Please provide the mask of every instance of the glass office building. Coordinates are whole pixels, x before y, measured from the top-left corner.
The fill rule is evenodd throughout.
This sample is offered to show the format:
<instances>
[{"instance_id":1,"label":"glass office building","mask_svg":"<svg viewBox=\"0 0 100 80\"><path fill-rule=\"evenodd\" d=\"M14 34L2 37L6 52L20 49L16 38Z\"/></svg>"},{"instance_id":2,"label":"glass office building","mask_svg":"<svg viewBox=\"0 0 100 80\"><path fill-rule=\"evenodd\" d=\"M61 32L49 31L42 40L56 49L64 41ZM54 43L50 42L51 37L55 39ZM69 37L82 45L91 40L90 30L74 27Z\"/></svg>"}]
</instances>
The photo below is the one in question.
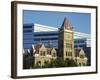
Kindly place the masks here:
<instances>
[{"instance_id":1,"label":"glass office building","mask_svg":"<svg viewBox=\"0 0 100 80\"><path fill-rule=\"evenodd\" d=\"M48 32L34 32L34 44L42 43L45 44L46 47L49 47L58 48L58 32L56 31L52 31Z\"/></svg>"},{"instance_id":2,"label":"glass office building","mask_svg":"<svg viewBox=\"0 0 100 80\"><path fill-rule=\"evenodd\" d=\"M34 24L24 24L23 27L23 49L30 49L34 41L34 35L33 37L34 33Z\"/></svg>"},{"instance_id":3,"label":"glass office building","mask_svg":"<svg viewBox=\"0 0 100 80\"><path fill-rule=\"evenodd\" d=\"M51 47L58 48L58 29L56 28L51 27L43 25L37 24L24 24L23 27L23 48L26 49L30 49L32 46L32 44L36 44L41 43L45 44L46 47ZM91 46L90 43L90 35L88 34L83 33L79 32L74 32L74 47L90 47Z\"/></svg>"}]
</instances>

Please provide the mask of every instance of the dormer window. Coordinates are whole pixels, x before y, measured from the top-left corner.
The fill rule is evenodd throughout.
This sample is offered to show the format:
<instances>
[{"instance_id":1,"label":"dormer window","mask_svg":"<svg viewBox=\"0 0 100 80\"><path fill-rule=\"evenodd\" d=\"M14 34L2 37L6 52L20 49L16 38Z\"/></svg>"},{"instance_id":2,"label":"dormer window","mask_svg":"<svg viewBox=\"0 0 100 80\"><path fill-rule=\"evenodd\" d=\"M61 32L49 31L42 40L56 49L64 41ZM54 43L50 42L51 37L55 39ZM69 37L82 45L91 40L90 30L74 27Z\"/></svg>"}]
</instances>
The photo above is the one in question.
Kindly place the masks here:
<instances>
[{"instance_id":1,"label":"dormer window","mask_svg":"<svg viewBox=\"0 0 100 80\"><path fill-rule=\"evenodd\" d=\"M56 53L53 53L53 57L56 57Z\"/></svg>"}]
</instances>

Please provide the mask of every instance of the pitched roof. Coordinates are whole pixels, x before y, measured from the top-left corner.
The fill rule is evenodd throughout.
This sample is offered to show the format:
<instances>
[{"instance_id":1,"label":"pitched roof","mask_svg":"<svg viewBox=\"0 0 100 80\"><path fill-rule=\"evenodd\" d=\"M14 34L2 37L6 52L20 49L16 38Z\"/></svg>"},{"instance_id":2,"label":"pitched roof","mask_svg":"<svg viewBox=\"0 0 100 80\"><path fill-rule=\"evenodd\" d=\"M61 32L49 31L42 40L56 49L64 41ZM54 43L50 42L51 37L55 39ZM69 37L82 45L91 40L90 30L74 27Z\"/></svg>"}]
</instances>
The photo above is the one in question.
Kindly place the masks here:
<instances>
[{"instance_id":1,"label":"pitched roof","mask_svg":"<svg viewBox=\"0 0 100 80\"><path fill-rule=\"evenodd\" d=\"M47 48L47 54L51 55L51 52L52 48Z\"/></svg>"},{"instance_id":2,"label":"pitched roof","mask_svg":"<svg viewBox=\"0 0 100 80\"><path fill-rule=\"evenodd\" d=\"M65 26L65 29L70 30L72 30L72 28L69 23L66 17L65 17L62 25L63 29Z\"/></svg>"},{"instance_id":3,"label":"pitched roof","mask_svg":"<svg viewBox=\"0 0 100 80\"><path fill-rule=\"evenodd\" d=\"M78 57L80 53L81 49L82 48L76 48L75 51L75 57Z\"/></svg>"},{"instance_id":4,"label":"pitched roof","mask_svg":"<svg viewBox=\"0 0 100 80\"><path fill-rule=\"evenodd\" d=\"M42 46L42 44L38 44L34 46L35 49L38 53L39 51L39 50Z\"/></svg>"}]
</instances>

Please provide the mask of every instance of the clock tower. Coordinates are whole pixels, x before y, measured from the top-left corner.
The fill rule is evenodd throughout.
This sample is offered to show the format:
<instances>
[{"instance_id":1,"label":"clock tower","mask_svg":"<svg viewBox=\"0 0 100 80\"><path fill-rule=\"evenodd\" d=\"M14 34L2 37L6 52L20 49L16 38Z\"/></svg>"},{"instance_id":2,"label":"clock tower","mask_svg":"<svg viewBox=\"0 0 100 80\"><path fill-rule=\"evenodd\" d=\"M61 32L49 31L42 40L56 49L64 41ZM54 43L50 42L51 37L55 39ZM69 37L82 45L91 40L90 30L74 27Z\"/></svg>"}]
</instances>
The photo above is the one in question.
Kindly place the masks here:
<instances>
[{"instance_id":1,"label":"clock tower","mask_svg":"<svg viewBox=\"0 0 100 80\"><path fill-rule=\"evenodd\" d=\"M72 59L70 58L74 58L74 33L71 26L70 25L67 19L65 18L67 17L65 17L62 25L60 29L59 27L59 31L58 44L58 51L59 49L58 55L59 57L64 59L65 60L67 58Z\"/></svg>"}]
</instances>

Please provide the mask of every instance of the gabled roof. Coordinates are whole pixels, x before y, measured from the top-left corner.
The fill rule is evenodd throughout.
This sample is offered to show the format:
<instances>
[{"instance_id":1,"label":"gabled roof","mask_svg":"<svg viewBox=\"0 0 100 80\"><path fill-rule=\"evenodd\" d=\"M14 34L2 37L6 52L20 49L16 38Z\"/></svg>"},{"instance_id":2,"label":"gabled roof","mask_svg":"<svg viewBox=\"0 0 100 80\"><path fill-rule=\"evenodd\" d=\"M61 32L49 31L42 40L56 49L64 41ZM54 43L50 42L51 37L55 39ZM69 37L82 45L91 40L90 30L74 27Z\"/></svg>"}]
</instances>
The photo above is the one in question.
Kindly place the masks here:
<instances>
[{"instance_id":1,"label":"gabled roof","mask_svg":"<svg viewBox=\"0 0 100 80\"><path fill-rule=\"evenodd\" d=\"M39 50L42 46L42 44L38 44L34 46L36 51L39 52Z\"/></svg>"},{"instance_id":2,"label":"gabled roof","mask_svg":"<svg viewBox=\"0 0 100 80\"><path fill-rule=\"evenodd\" d=\"M75 48L74 52L75 50L75 57L79 57L79 55L85 55L83 48L77 47L79 48Z\"/></svg>"},{"instance_id":3,"label":"gabled roof","mask_svg":"<svg viewBox=\"0 0 100 80\"><path fill-rule=\"evenodd\" d=\"M47 48L47 54L51 55L52 48Z\"/></svg>"},{"instance_id":4,"label":"gabled roof","mask_svg":"<svg viewBox=\"0 0 100 80\"><path fill-rule=\"evenodd\" d=\"M68 30L72 30L72 28L69 23L66 17L65 16L62 26L62 28L64 28Z\"/></svg>"},{"instance_id":5,"label":"gabled roof","mask_svg":"<svg viewBox=\"0 0 100 80\"><path fill-rule=\"evenodd\" d=\"M82 48L76 48L75 51L75 57L79 57L79 56L81 49Z\"/></svg>"}]
</instances>

